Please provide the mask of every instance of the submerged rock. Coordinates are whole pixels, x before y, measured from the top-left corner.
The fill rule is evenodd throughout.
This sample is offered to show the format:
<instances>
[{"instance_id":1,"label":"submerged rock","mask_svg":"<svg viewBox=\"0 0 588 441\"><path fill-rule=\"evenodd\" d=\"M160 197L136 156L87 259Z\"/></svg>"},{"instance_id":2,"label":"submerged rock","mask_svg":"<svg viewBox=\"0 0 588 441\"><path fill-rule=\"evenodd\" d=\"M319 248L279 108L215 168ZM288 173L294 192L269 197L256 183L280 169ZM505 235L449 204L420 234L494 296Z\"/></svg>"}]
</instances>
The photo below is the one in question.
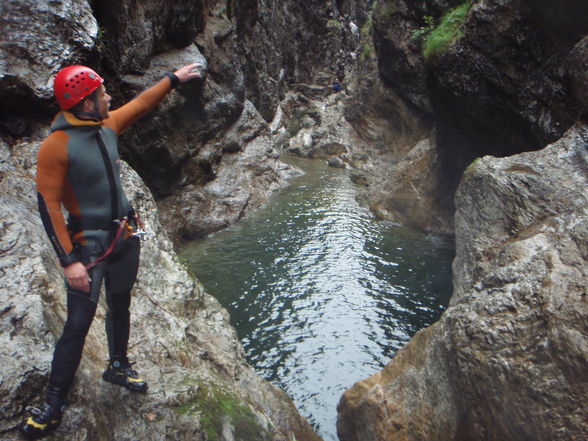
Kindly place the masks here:
<instances>
[{"instance_id":1,"label":"submerged rock","mask_svg":"<svg viewBox=\"0 0 588 441\"><path fill-rule=\"evenodd\" d=\"M435 441L483 439L493 441L530 439L540 441L585 439L588 434L588 424L584 404L588 398L586 375L588 352L585 324L588 319L587 287L588 175L588 125L578 124L568 131L562 139L540 151L500 159L485 157L473 163L467 170L456 197L456 258L454 264L454 294L449 308L436 324L418 333L380 373L358 383L344 394L339 405L338 433L342 441L410 440Z\"/></svg>"}]
</instances>

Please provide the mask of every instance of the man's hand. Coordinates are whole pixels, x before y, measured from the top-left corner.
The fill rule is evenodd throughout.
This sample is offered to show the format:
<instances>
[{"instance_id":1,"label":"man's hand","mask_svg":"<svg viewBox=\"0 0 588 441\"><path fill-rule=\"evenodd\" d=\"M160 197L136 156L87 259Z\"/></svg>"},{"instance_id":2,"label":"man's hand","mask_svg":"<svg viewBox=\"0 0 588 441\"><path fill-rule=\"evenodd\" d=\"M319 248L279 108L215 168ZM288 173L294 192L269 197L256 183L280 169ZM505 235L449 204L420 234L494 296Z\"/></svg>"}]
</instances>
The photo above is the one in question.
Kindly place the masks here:
<instances>
[{"instance_id":1,"label":"man's hand","mask_svg":"<svg viewBox=\"0 0 588 441\"><path fill-rule=\"evenodd\" d=\"M178 79L182 83L198 78L202 78L201 71L203 65L200 63L192 63L181 68L174 72L174 74Z\"/></svg>"},{"instance_id":2,"label":"man's hand","mask_svg":"<svg viewBox=\"0 0 588 441\"><path fill-rule=\"evenodd\" d=\"M73 289L84 292L90 292L90 284L91 280L89 276L88 272L84 265L80 262L76 262L64 268L64 274L68 284Z\"/></svg>"}]
</instances>

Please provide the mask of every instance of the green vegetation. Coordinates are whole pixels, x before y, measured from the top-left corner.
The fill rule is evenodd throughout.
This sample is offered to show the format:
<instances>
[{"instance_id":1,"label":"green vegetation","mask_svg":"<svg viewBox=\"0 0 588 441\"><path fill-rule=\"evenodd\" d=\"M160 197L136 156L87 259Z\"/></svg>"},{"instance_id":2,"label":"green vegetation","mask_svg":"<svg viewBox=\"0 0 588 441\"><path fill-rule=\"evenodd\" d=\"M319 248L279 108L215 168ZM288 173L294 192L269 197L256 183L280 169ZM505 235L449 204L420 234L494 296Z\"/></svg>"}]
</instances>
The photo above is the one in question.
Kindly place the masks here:
<instances>
[{"instance_id":1,"label":"green vegetation","mask_svg":"<svg viewBox=\"0 0 588 441\"><path fill-rule=\"evenodd\" d=\"M371 14L369 18L363 25L360 30L362 44L360 50L360 57L361 61L365 61L372 55L373 51L373 43L371 38L373 27L373 19Z\"/></svg>"},{"instance_id":2,"label":"green vegetation","mask_svg":"<svg viewBox=\"0 0 588 441\"><path fill-rule=\"evenodd\" d=\"M370 36L372 31L373 25L373 19L371 15L370 15L368 19L361 28L360 32L361 34L361 39L366 38Z\"/></svg>"},{"instance_id":3,"label":"green vegetation","mask_svg":"<svg viewBox=\"0 0 588 441\"><path fill-rule=\"evenodd\" d=\"M272 436L262 427L249 407L216 386L200 385L198 391L191 401L174 408L179 415L198 414L202 428L206 433L208 441L220 441L224 423L227 419L234 428L234 436L236 441L269 441Z\"/></svg>"},{"instance_id":4,"label":"green vegetation","mask_svg":"<svg viewBox=\"0 0 588 441\"><path fill-rule=\"evenodd\" d=\"M433 31L436 27L436 23L434 17L430 16L424 16L423 20L424 20L425 24L411 33L411 40L423 40L427 38Z\"/></svg>"},{"instance_id":5,"label":"green vegetation","mask_svg":"<svg viewBox=\"0 0 588 441\"><path fill-rule=\"evenodd\" d=\"M333 19L329 19L326 26L328 30L341 30L343 27L343 23L340 22L340 21Z\"/></svg>"},{"instance_id":6,"label":"green vegetation","mask_svg":"<svg viewBox=\"0 0 588 441\"><path fill-rule=\"evenodd\" d=\"M97 36L96 34L95 44L99 51L102 52L106 49L108 37L108 33L106 29L104 27L100 26L98 29Z\"/></svg>"},{"instance_id":7,"label":"green vegetation","mask_svg":"<svg viewBox=\"0 0 588 441\"><path fill-rule=\"evenodd\" d=\"M443 53L450 45L463 36L463 31L462 26L467 16L471 3L469 0L450 10L444 14L436 28L432 29L424 39L423 54L425 61L434 55Z\"/></svg>"},{"instance_id":8,"label":"green vegetation","mask_svg":"<svg viewBox=\"0 0 588 441\"><path fill-rule=\"evenodd\" d=\"M367 43L364 43L361 48L360 51L360 57L361 61L365 61L369 59L373 52L373 46Z\"/></svg>"},{"instance_id":9,"label":"green vegetation","mask_svg":"<svg viewBox=\"0 0 588 441\"><path fill-rule=\"evenodd\" d=\"M107 31L104 27L100 26L98 30L97 37L97 39L103 41L105 40L107 35Z\"/></svg>"}]
</instances>

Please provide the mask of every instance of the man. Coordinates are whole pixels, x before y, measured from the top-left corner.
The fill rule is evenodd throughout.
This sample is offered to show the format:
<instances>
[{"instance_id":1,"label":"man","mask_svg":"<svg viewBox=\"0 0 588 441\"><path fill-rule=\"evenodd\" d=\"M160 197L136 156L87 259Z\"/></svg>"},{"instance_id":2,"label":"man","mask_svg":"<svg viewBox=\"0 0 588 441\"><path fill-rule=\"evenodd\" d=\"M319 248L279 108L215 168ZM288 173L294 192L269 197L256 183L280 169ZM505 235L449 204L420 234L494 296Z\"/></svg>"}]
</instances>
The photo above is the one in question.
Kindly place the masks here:
<instances>
[{"instance_id":1,"label":"man","mask_svg":"<svg viewBox=\"0 0 588 441\"><path fill-rule=\"evenodd\" d=\"M80 362L85 339L95 314L102 281L105 281L105 292L108 308L106 323L110 360L102 379L138 392L146 392L147 384L132 367L127 357L127 347L129 338L131 289L135 281L138 269L141 231L139 220L130 206L121 185L117 144L117 137L132 124L150 111L178 84L201 77L202 64L194 63L183 67L173 73L167 73L166 77L117 110L109 111L111 97L107 94L101 76L86 66L67 66L54 77L54 92L62 111L53 119L50 136L41 145L38 155L37 178L38 204L43 224L64 270L67 290L67 317L62 334L56 344L45 403L40 409L32 409L32 415L21 424L20 429L30 439L36 439L56 429L61 422L67 395ZM62 213L62 205L68 213L67 223Z\"/></svg>"}]
</instances>

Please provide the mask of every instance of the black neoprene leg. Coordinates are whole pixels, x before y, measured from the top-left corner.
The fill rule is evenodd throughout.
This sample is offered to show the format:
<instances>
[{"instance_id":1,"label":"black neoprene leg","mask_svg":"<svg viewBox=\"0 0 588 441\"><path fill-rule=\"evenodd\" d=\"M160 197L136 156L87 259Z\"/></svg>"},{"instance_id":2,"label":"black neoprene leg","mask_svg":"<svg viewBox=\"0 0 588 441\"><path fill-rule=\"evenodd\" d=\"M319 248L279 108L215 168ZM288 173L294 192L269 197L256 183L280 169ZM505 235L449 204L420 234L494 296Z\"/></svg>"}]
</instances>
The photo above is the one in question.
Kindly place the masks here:
<instances>
[{"instance_id":1,"label":"black neoprene leg","mask_svg":"<svg viewBox=\"0 0 588 441\"><path fill-rule=\"evenodd\" d=\"M129 289L120 293L108 294L106 296L108 307L105 320L106 330L108 340L109 356L111 360L117 358L122 360L126 360L129 336L130 332L130 316L131 290Z\"/></svg>"},{"instance_id":2,"label":"black neoprene leg","mask_svg":"<svg viewBox=\"0 0 588 441\"><path fill-rule=\"evenodd\" d=\"M108 308L105 321L106 331L109 348L109 356L111 360L116 359L126 361L130 328L130 316L131 290L136 279L139 265L140 247L138 240L134 240L126 244L126 250L120 254L115 254L109 263L105 276L105 291Z\"/></svg>"},{"instance_id":3,"label":"black neoprene leg","mask_svg":"<svg viewBox=\"0 0 588 441\"><path fill-rule=\"evenodd\" d=\"M67 297L67 302L68 316L61 336L56 344L50 377L50 391L58 390L62 392L64 398L72 383L76 372L81 360L84 343L94 317L97 305L89 299L74 293L68 292Z\"/></svg>"}]
</instances>

